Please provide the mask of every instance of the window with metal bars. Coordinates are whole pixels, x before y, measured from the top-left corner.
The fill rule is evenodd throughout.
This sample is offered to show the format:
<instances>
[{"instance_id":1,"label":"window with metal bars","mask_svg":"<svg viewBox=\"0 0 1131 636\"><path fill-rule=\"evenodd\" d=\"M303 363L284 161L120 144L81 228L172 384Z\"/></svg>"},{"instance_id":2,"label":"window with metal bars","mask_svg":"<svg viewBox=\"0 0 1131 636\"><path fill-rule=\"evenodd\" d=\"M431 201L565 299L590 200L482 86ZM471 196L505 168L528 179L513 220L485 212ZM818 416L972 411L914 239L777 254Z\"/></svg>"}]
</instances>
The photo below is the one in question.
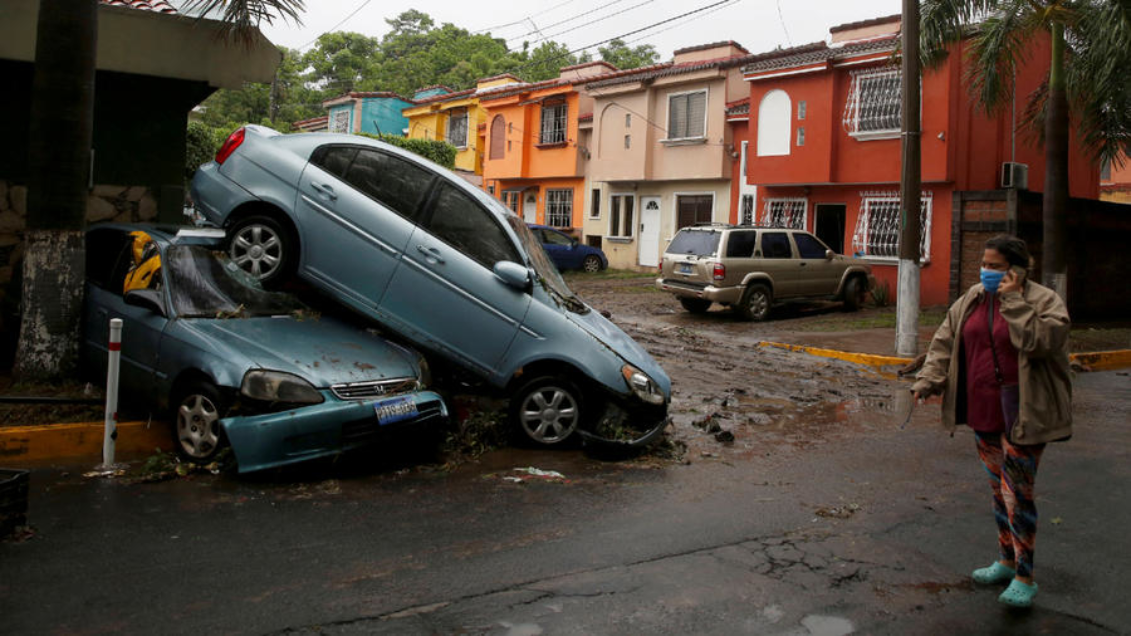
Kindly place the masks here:
<instances>
[{"instance_id":1,"label":"window with metal bars","mask_svg":"<svg viewBox=\"0 0 1131 636\"><path fill-rule=\"evenodd\" d=\"M468 110L457 110L450 113L448 120L448 124L446 137L446 141L457 148L466 148L468 137Z\"/></svg>"},{"instance_id":2,"label":"window with metal bars","mask_svg":"<svg viewBox=\"0 0 1131 636\"><path fill-rule=\"evenodd\" d=\"M546 194L546 203L545 216L547 225L558 228L572 228L573 202L573 189L547 189Z\"/></svg>"},{"instance_id":3,"label":"window with metal bars","mask_svg":"<svg viewBox=\"0 0 1131 636\"><path fill-rule=\"evenodd\" d=\"M899 192L863 192L861 196L861 207L852 241L853 249L856 255L882 259L898 260L901 216L901 205ZM920 200L920 220L921 224L920 261L925 263L930 261L930 233L932 202L931 193L922 193Z\"/></svg>"},{"instance_id":4,"label":"window with metal bars","mask_svg":"<svg viewBox=\"0 0 1131 636\"><path fill-rule=\"evenodd\" d=\"M745 225L752 225L754 222L754 195L748 194L742 194L740 201L740 224Z\"/></svg>"},{"instance_id":5,"label":"window with metal bars","mask_svg":"<svg viewBox=\"0 0 1131 636\"><path fill-rule=\"evenodd\" d=\"M608 237L613 238L632 238L634 234L634 208L635 196L631 194L610 194L609 227Z\"/></svg>"},{"instance_id":6,"label":"window with metal bars","mask_svg":"<svg viewBox=\"0 0 1131 636\"><path fill-rule=\"evenodd\" d=\"M566 139L568 106L565 101L553 103L547 103L542 106L541 113L541 130L540 143L549 144L564 143Z\"/></svg>"},{"instance_id":7,"label":"window with metal bars","mask_svg":"<svg viewBox=\"0 0 1131 636\"><path fill-rule=\"evenodd\" d=\"M709 194L703 195L676 195L677 229L703 223L709 223L713 221L714 196Z\"/></svg>"},{"instance_id":8,"label":"window with metal bars","mask_svg":"<svg viewBox=\"0 0 1131 636\"><path fill-rule=\"evenodd\" d=\"M806 230L807 199L803 198L771 198L766 200L759 222L763 226Z\"/></svg>"},{"instance_id":9,"label":"window with metal bars","mask_svg":"<svg viewBox=\"0 0 1131 636\"><path fill-rule=\"evenodd\" d=\"M864 69L852 72L851 85L844 112L843 122L846 132L858 138L881 138L897 135L901 129L901 71L897 69L886 70L872 69Z\"/></svg>"},{"instance_id":10,"label":"window with metal bars","mask_svg":"<svg viewBox=\"0 0 1131 636\"><path fill-rule=\"evenodd\" d=\"M672 140L701 138L705 136L707 90L669 95L668 114L668 124L667 139Z\"/></svg>"},{"instance_id":11,"label":"window with metal bars","mask_svg":"<svg viewBox=\"0 0 1131 636\"><path fill-rule=\"evenodd\" d=\"M333 112L329 126L329 132L336 133L349 133L350 111L346 109L342 109Z\"/></svg>"}]
</instances>

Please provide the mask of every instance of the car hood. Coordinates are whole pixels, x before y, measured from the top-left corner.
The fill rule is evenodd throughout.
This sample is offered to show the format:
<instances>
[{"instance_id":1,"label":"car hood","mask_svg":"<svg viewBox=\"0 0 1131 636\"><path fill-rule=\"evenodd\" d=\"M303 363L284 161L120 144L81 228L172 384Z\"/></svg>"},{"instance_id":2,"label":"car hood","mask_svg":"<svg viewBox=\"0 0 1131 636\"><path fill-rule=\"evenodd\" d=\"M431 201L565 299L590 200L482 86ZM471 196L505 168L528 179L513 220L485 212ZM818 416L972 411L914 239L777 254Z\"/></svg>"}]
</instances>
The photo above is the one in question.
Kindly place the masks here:
<instances>
[{"instance_id":1,"label":"car hood","mask_svg":"<svg viewBox=\"0 0 1131 636\"><path fill-rule=\"evenodd\" d=\"M390 378L419 377L418 355L372 334L326 317L302 320L291 317L258 317L242 319L184 319L185 326L221 350L216 352L230 359L239 356L247 359L252 367L282 371L303 377L319 388L325 388L333 384Z\"/></svg>"},{"instance_id":2,"label":"car hood","mask_svg":"<svg viewBox=\"0 0 1131 636\"><path fill-rule=\"evenodd\" d=\"M665 395L670 396L670 380L666 373L644 348L604 316L591 308L586 313L565 312L567 318L589 333L606 346L614 353L650 376L663 391Z\"/></svg>"}]
</instances>

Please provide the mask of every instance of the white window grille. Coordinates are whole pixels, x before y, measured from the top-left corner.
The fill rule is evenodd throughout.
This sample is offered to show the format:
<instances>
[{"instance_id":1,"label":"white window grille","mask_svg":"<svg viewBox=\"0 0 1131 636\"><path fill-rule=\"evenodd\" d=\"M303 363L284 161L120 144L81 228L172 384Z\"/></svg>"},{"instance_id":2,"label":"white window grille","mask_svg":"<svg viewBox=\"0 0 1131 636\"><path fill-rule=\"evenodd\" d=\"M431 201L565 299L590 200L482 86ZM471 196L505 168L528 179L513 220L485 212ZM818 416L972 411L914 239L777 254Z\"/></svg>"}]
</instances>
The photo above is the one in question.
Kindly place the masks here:
<instances>
[{"instance_id":1,"label":"white window grille","mask_svg":"<svg viewBox=\"0 0 1131 636\"><path fill-rule=\"evenodd\" d=\"M898 134L901 129L901 71L897 69L886 70L870 69L864 69L851 72L851 85L844 112L843 121L844 128L849 134L861 139L890 137Z\"/></svg>"},{"instance_id":2,"label":"white window grille","mask_svg":"<svg viewBox=\"0 0 1131 636\"><path fill-rule=\"evenodd\" d=\"M898 260L899 254L899 239L901 228L901 204L899 192L894 191L889 192L861 192L861 207L852 241L852 247L856 255L880 259ZM932 213L932 193L923 192L920 199L920 214L921 230L920 253L921 262L925 263L930 261L930 230Z\"/></svg>"},{"instance_id":3,"label":"white window grille","mask_svg":"<svg viewBox=\"0 0 1131 636\"><path fill-rule=\"evenodd\" d=\"M775 227L806 230L807 199L803 198L767 198L759 221L759 225L770 227Z\"/></svg>"},{"instance_id":4,"label":"white window grille","mask_svg":"<svg viewBox=\"0 0 1131 636\"><path fill-rule=\"evenodd\" d=\"M521 191L517 190L505 190L502 192L504 205L517 214L519 210L519 202L521 195Z\"/></svg>"},{"instance_id":5,"label":"white window grille","mask_svg":"<svg viewBox=\"0 0 1131 636\"><path fill-rule=\"evenodd\" d=\"M667 135L669 140L701 138L705 136L707 90L669 95L668 114L668 130Z\"/></svg>"},{"instance_id":6,"label":"white window grille","mask_svg":"<svg viewBox=\"0 0 1131 636\"><path fill-rule=\"evenodd\" d=\"M566 139L568 103L562 102L549 104L543 105L541 111L541 132L540 143L547 144L564 143Z\"/></svg>"},{"instance_id":7,"label":"white window grille","mask_svg":"<svg viewBox=\"0 0 1131 636\"><path fill-rule=\"evenodd\" d=\"M448 143L458 148L466 148L468 137L468 111L463 110L461 111L454 111L449 115L446 139Z\"/></svg>"},{"instance_id":8,"label":"white window grille","mask_svg":"<svg viewBox=\"0 0 1131 636\"><path fill-rule=\"evenodd\" d=\"M573 189L547 189L546 194L546 217L547 225L558 228L572 228L573 204Z\"/></svg>"},{"instance_id":9,"label":"white window grille","mask_svg":"<svg viewBox=\"0 0 1131 636\"><path fill-rule=\"evenodd\" d=\"M740 201L740 224L745 225L753 225L754 221L754 195L750 194L742 194Z\"/></svg>"},{"instance_id":10,"label":"white window grille","mask_svg":"<svg viewBox=\"0 0 1131 636\"><path fill-rule=\"evenodd\" d=\"M350 112L346 109L342 109L333 112L329 127L329 132L336 133L348 133L349 131Z\"/></svg>"}]
</instances>

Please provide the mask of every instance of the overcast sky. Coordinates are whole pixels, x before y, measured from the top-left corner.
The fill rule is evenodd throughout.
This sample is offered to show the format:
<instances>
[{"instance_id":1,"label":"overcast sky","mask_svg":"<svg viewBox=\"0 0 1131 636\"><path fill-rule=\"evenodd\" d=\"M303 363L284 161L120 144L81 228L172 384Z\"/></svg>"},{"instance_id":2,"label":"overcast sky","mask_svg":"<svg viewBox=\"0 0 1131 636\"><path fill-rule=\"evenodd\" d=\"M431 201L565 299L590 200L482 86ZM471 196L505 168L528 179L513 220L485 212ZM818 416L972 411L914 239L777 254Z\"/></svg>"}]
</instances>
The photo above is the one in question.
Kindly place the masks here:
<instances>
[{"instance_id":1,"label":"overcast sky","mask_svg":"<svg viewBox=\"0 0 1131 636\"><path fill-rule=\"evenodd\" d=\"M413 7L430 15L438 23L450 22L472 31L489 30L496 37L507 38L510 48L519 48L524 39L533 42L543 37L561 42L576 50L717 3L721 0L532 0L528 2L493 2L476 3L459 0L306 0L307 9L301 26L281 21L261 27L271 42L294 49L307 46L322 33L331 30L353 31L377 37L389 31L385 20ZM722 4L623 38L633 44L654 44L664 61L678 48L722 40L735 40L754 53L827 39L829 26L900 13L901 0L727 0Z\"/></svg>"}]
</instances>

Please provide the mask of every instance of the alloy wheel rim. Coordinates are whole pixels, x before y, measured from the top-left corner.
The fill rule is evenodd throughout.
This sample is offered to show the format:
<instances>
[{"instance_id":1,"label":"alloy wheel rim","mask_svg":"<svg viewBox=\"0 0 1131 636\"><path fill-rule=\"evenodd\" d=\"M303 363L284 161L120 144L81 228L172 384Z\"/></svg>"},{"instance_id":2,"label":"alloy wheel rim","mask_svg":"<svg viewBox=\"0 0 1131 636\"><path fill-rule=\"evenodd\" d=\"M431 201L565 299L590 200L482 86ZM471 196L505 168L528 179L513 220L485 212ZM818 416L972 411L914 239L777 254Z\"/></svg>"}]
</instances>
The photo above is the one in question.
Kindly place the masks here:
<instances>
[{"instance_id":1,"label":"alloy wheel rim","mask_svg":"<svg viewBox=\"0 0 1131 636\"><path fill-rule=\"evenodd\" d=\"M520 420L525 431L530 438L544 444L555 443L563 440L573 433L578 424L579 414L576 401L568 391L557 387L547 387L530 394L521 404Z\"/></svg>"},{"instance_id":2,"label":"alloy wheel rim","mask_svg":"<svg viewBox=\"0 0 1131 636\"><path fill-rule=\"evenodd\" d=\"M190 456L194 458L203 458L208 456L219 446L219 436L216 423L220 420L218 409L211 400L201 394L194 394L185 399L178 408L177 426L178 440L183 450Z\"/></svg>"},{"instance_id":3,"label":"alloy wheel rim","mask_svg":"<svg viewBox=\"0 0 1131 636\"><path fill-rule=\"evenodd\" d=\"M590 273L594 273L598 271L600 266L596 258L592 257L587 257L584 263L584 268L586 272Z\"/></svg>"},{"instance_id":4,"label":"alloy wheel rim","mask_svg":"<svg viewBox=\"0 0 1131 636\"><path fill-rule=\"evenodd\" d=\"M269 277L277 271L282 261L282 244L276 232L267 226L254 224L241 229L232 240L230 251L230 258L243 270L261 280Z\"/></svg>"},{"instance_id":5,"label":"alloy wheel rim","mask_svg":"<svg viewBox=\"0 0 1131 636\"><path fill-rule=\"evenodd\" d=\"M752 315L757 316L762 316L765 312L768 306L768 302L764 293L757 292L752 295L748 306Z\"/></svg>"}]
</instances>

